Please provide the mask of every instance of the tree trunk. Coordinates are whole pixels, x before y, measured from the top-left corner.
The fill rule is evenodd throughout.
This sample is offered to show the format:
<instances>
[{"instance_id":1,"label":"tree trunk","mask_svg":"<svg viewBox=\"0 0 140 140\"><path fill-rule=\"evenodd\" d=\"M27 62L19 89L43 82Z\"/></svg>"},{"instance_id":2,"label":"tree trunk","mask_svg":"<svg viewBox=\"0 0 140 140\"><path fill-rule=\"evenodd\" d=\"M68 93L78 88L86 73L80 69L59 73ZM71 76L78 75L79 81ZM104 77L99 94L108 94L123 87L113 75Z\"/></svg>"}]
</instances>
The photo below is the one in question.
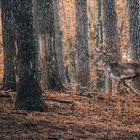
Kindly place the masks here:
<instances>
[{"instance_id":1,"label":"tree trunk","mask_svg":"<svg viewBox=\"0 0 140 140\"><path fill-rule=\"evenodd\" d=\"M34 2L35 8L35 12L34 12L37 17L36 23L37 33L37 38L39 46L38 53L38 78L41 84L43 89L46 89L54 91L59 91L63 90L62 80L61 80L59 71L58 66L57 56L58 55L63 52L60 52L57 54L56 50L55 36L55 30L54 19L53 2L48 0L37 0L35 4ZM58 42L60 43L59 40ZM60 45L59 48L61 47ZM60 51L60 49L58 50Z\"/></svg>"},{"instance_id":2,"label":"tree trunk","mask_svg":"<svg viewBox=\"0 0 140 140\"><path fill-rule=\"evenodd\" d=\"M54 20L54 25L55 39L55 46L57 59L58 65L59 75L62 82L65 83L65 75L64 64L63 59L62 48L61 37L59 23L59 15L58 4L58 0L54 0L53 2L53 6Z\"/></svg>"},{"instance_id":3,"label":"tree trunk","mask_svg":"<svg viewBox=\"0 0 140 140\"><path fill-rule=\"evenodd\" d=\"M46 0L45 3L45 15L46 15L44 19L45 25L44 24L45 32L45 36L46 40L45 38L46 43L45 41L46 47L46 54L47 58L46 56L47 73L47 78L48 90L59 91L63 90L63 85L59 74L58 63L56 50L55 35L55 31L54 18L53 5L53 1Z\"/></svg>"},{"instance_id":4,"label":"tree trunk","mask_svg":"<svg viewBox=\"0 0 140 140\"><path fill-rule=\"evenodd\" d=\"M36 111L47 111L47 107L44 102L42 98L41 91L37 78L36 67L37 54L38 46L35 46L35 35L33 17L33 4L31 0L14 0L13 3L13 12L15 20L17 37L17 46L18 50L17 55L18 78L18 85L16 101L16 108L21 109Z\"/></svg>"},{"instance_id":5,"label":"tree trunk","mask_svg":"<svg viewBox=\"0 0 140 140\"><path fill-rule=\"evenodd\" d=\"M97 0L98 10L98 20L99 24L98 27L98 31L99 37L98 44L103 44L103 28L102 23L103 19L102 12L102 0Z\"/></svg>"},{"instance_id":6,"label":"tree trunk","mask_svg":"<svg viewBox=\"0 0 140 140\"><path fill-rule=\"evenodd\" d=\"M36 30L37 44L39 45L38 52L38 79L43 90L47 89L48 88L47 77L48 79L47 74L47 68L46 61L47 57L46 54L47 56L46 49L46 35L45 28L46 20L45 20L47 15L46 15L45 11L46 9L46 5L45 0L36 0L34 3L34 15L36 15L35 22L36 28L35 26Z\"/></svg>"},{"instance_id":7,"label":"tree trunk","mask_svg":"<svg viewBox=\"0 0 140 140\"><path fill-rule=\"evenodd\" d=\"M11 10L12 1L1 0L2 16L2 26L3 38L3 42L4 58L4 71L3 82L3 86L4 90L10 90L15 91L16 89L16 85L15 68L15 61L14 63L15 55L15 42L14 29L12 21L13 20L12 9Z\"/></svg>"},{"instance_id":8,"label":"tree trunk","mask_svg":"<svg viewBox=\"0 0 140 140\"><path fill-rule=\"evenodd\" d=\"M110 58L112 62L113 61L117 61L116 62L120 60L119 49L117 45L118 38L117 35L117 16L116 11L115 0L104 0L103 2L104 24L104 28L105 40L105 44L108 50L109 51L114 51L114 53L112 52L112 57ZM112 89L113 87L111 79L108 77L107 76L106 83L106 92L108 93L112 93Z\"/></svg>"},{"instance_id":9,"label":"tree trunk","mask_svg":"<svg viewBox=\"0 0 140 140\"><path fill-rule=\"evenodd\" d=\"M76 20L77 26L76 24L77 36L77 82L83 86L87 85L88 81L90 81L90 77L89 64L89 60L88 43L88 39L87 22L88 18L87 17L87 0L77 0L75 1L76 7Z\"/></svg>"},{"instance_id":10,"label":"tree trunk","mask_svg":"<svg viewBox=\"0 0 140 140\"><path fill-rule=\"evenodd\" d=\"M140 15L140 9L139 0L128 0L128 7L129 23L129 40L131 53L131 57L133 62L140 62L140 17L139 19ZM138 89L140 90L140 75L137 75L137 77L135 81L134 82L134 86Z\"/></svg>"}]
</instances>

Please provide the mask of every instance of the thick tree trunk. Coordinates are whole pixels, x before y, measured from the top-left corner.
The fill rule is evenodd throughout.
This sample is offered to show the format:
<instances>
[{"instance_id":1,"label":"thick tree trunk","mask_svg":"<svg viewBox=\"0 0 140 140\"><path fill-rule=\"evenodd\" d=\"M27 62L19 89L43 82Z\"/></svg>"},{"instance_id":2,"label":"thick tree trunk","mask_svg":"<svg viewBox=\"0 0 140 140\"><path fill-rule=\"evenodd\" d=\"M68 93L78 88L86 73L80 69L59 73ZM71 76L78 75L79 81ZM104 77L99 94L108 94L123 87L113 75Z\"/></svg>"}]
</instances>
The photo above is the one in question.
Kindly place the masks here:
<instances>
[{"instance_id":1,"label":"thick tree trunk","mask_svg":"<svg viewBox=\"0 0 140 140\"><path fill-rule=\"evenodd\" d=\"M88 40L87 23L87 0L77 0L75 1L76 7L76 20L77 24L76 28L77 32L77 82L83 86L85 86L90 79L89 63L89 59L88 44Z\"/></svg>"},{"instance_id":2,"label":"thick tree trunk","mask_svg":"<svg viewBox=\"0 0 140 140\"><path fill-rule=\"evenodd\" d=\"M46 59L47 73L47 84L48 90L59 91L63 90L63 86L59 73L58 63L56 50L55 35L55 31L54 18L53 5L53 1L46 0L45 3L45 13L46 17L45 15L44 20L45 26L44 24L45 32L45 39L46 43L45 41L46 47L46 57L47 55Z\"/></svg>"},{"instance_id":3,"label":"thick tree trunk","mask_svg":"<svg viewBox=\"0 0 140 140\"><path fill-rule=\"evenodd\" d=\"M43 88L46 89L54 91L60 91L63 89L62 80L61 80L59 71L58 67L57 58L61 57L60 56L58 57L56 56L63 52L59 52L59 54L57 54L56 49L56 45L57 45L59 41L56 43L55 34L54 15L53 6L53 2L48 0L37 0L36 3L34 2L35 11L34 13L37 17L36 23L37 33L37 38L39 46L38 53L38 78ZM61 51L60 48L59 51ZM60 45L59 48L61 47Z\"/></svg>"},{"instance_id":4,"label":"thick tree trunk","mask_svg":"<svg viewBox=\"0 0 140 140\"><path fill-rule=\"evenodd\" d=\"M15 57L15 39L14 32L13 21L12 8L11 10L12 1L4 0L1 1L2 17L2 26L3 38L3 42L4 58L4 71L3 82L3 86L4 90L10 90L15 91L16 89L16 84L15 69L15 65L14 61Z\"/></svg>"},{"instance_id":5,"label":"thick tree trunk","mask_svg":"<svg viewBox=\"0 0 140 140\"><path fill-rule=\"evenodd\" d=\"M112 56L111 61L116 61L116 62L120 60L119 51L119 49L117 45L118 38L117 35L117 18L116 11L115 0L104 0L103 2L104 24L104 28L105 40L105 44L107 47L108 51L115 51L114 52L114 53L112 52ZM112 89L113 87L111 79L108 77L107 76L106 83L106 92L108 93L112 93Z\"/></svg>"},{"instance_id":6,"label":"thick tree trunk","mask_svg":"<svg viewBox=\"0 0 140 140\"><path fill-rule=\"evenodd\" d=\"M16 108L21 109L36 111L47 111L47 107L44 102L41 95L41 89L38 82L37 77L36 69L37 51L38 50L37 47L39 46L35 46L34 40L35 38L35 34L33 22L33 4L31 0L14 0L13 11L14 16L15 20L17 37L17 45L18 49L17 56L18 78L18 85L16 101Z\"/></svg>"},{"instance_id":7,"label":"thick tree trunk","mask_svg":"<svg viewBox=\"0 0 140 140\"><path fill-rule=\"evenodd\" d=\"M128 7L129 23L129 40L130 44L131 56L133 62L140 62L140 9L139 0L128 0L128 5L129 9ZM134 82L134 86L138 89L140 90L140 75L137 75L137 77L135 81Z\"/></svg>"}]
</instances>

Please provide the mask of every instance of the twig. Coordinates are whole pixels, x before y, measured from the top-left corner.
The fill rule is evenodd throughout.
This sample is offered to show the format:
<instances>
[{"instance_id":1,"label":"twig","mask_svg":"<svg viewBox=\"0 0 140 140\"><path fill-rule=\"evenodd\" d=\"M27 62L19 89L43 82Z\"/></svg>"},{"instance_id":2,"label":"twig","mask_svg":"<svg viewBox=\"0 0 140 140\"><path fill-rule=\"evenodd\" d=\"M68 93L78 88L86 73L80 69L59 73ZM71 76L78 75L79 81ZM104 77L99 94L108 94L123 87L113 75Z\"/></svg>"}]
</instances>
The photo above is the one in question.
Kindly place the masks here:
<instances>
[{"instance_id":1,"label":"twig","mask_svg":"<svg viewBox=\"0 0 140 140\"><path fill-rule=\"evenodd\" d=\"M127 83L124 84L129 88L135 93L139 95L140 95L140 92L135 89L130 85Z\"/></svg>"}]
</instances>

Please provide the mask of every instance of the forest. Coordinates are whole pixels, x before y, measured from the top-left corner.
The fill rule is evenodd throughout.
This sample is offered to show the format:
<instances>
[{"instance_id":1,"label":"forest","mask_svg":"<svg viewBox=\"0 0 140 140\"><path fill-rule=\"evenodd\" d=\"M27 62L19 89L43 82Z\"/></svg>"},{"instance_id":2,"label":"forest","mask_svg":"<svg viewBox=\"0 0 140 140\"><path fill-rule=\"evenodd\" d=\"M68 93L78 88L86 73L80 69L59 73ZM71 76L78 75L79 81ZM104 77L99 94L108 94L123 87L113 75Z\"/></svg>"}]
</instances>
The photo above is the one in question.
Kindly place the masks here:
<instances>
[{"instance_id":1,"label":"forest","mask_svg":"<svg viewBox=\"0 0 140 140\"><path fill-rule=\"evenodd\" d=\"M0 0L0 140L140 140L140 0Z\"/></svg>"}]
</instances>

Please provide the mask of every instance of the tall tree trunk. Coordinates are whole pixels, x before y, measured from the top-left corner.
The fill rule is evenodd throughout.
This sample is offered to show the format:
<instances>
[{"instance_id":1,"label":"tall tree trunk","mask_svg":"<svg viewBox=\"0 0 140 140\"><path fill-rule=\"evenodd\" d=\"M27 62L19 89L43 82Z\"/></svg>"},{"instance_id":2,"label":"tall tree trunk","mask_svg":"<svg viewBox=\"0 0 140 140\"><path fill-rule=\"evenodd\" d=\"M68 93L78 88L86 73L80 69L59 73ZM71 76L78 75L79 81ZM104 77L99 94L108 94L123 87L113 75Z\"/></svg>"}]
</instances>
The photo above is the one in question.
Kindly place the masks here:
<instances>
[{"instance_id":1,"label":"tall tree trunk","mask_svg":"<svg viewBox=\"0 0 140 140\"><path fill-rule=\"evenodd\" d=\"M47 58L46 56L47 73L47 78L48 90L52 90L59 91L63 90L63 86L59 73L58 63L56 50L55 35L55 29L54 18L53 5L53 1L47 0L45 0L45 15L46 15L44 19L45 25L44 24L45 32L45 37L46 43L45 41L46 47L46 54Z\"/></svg>"},{"instance_id":2,"label":"tall tree trunk","mask_svg":"<svg viewBox=\"0 0 140 140\"><path fill-rule=\"evenodd\" d=\"M128 2L128 7L129 23L129 40L131 53L131 57L133 62L140 62L140 9L139 0L127 0ZM140 75L137 75L137 77L135 81L134 82L134 86L138 89L140 90Z\"/></svg>"},{"instance_id":3,"label":"tall tree trunk","mask_svg":"<svg viewBox=\"0 0 140 140\"><path fill-rule=\"evenodd\" d=\"M47 74L47 68L46 61L47 57L46 54L47 56L46 49L47 49L46 46L46 33L45 28L46 20L45 20L47 15L46 15L45 11L47 7L46 8L46 4L45 0L36 0L34 3L34 15L36 15L35 22L36 27L34 28L36 28L37 44L39 45L38 52L38 79L40 82L40 84L43 90L47 89L48 88L47 77L48 79Z\"/></svg>"},{"instance_id":4,"label":"tall tree trunk","mask_svg":"<svg viewBox=\"0 0 140 140\"><path fill-rule=\"evenodd\" d=\"M107 46L108 51L115 51L114 52L114 53L112 52L112 59L110 60L115 61L116 61L116 62L120 60L119 49L117 45L118 38L117 35L117 22L116 5L115 0L104 0L103 2L104 24L105 41L105 45ZM106 83L106 92L108 93L112 93L112 82L110 78L108 77L107 76Z\"/></svg>"},{"instance_id":5,"label":"tall tree trunk","mask_svg":"<svg viewBox=\"0 0 140 140\"><path fill-rule=\"evenodd\" d=\"M33 17L33 5L32 0L14 0L13 3L13 12L15 20L17 37L17 46L18 50L17 55L18 78L18 85L16 101L16 108L21 109L37 111L47 111L47 107L44 102L42 98L41 91L37 78L36 67L37 54L38 46L35 46L35 35Z\"/></svg>"},{"instance_id":6,"label":"tall tree trunk","mask_svg":"<svg viewBox=\"0 0 140 140\"><path fill-rule=\"evenodd\" d=\"M87 22L87 0L77 0L75 1L76 7L76 20L77 26L76 24L77 36L77 82L81 84L83 86L85 86L90 79L89 63L89 59L88 44L88 39Z\"/></svg>"},{"instance_id":7,"label":"tall tree trunk","mask_svg":"<svg viewBox=\"0 0 140 140\"><path fill-rule=\"evenodd\" d=\"M65 82L65 75L64 64L63 60L62 47L61 37L59 23L59 15L58 4L58 0L54 0L53 2L53 6L54 20L54 25L55 39L55 46L57 59L58 65L59 74L60 78L63 83Z\"/></svg>"},{"instance_id":8,"label":"tall tree trunk","mask_svg":"<svg viewBox=\"0 0 140 140\"><path fill-rule=\"evenodd\" d=\"M2 17L2 26L3 38L3 42L4 58L4 71L3 82L3 86L4 90L10 90L15 91L16 89L16 84L15 69L15 65L14 61L15 55L15 43L14 30L12 18L13 18L11 6L12 5L12 1L4 0L1 1Z\"/></svg>"},{"instance_id":9,"label":"tall tree trunk","mask_svg":"<svg viewBox=\"0 0 140 140\"><path fill-rule=\"evenodd\" d=\"M60 45L59 39L55 39L55 37L58 33L58 29L57 28L57 33L55 33L55 27L54 20L55 22L54 16L53 5L53 1L45 0L37 0L36 4L35 5L37 12L35 12L37 15L37 21L36 19L37 27L35 27L39 30L37 32L39 48L38 52L39 54L38 64L39 70L38 69L39 80L41 80L41 85L43 81L43 85L42 87L46 89L47 88L48 90L59 91L63 90L62 80L61 79L59 71L57 58L58 58L62 56L60 54L63 52L59 52L57 55L57 51L56 45L57 45L59 42L60 46L57 46L59 49L58 51L60 51L61 44ZM56 56L59 55L60 55L59 57ZM57 42L57 43L54 42L58 41ZM62 70L61 72L63 72Z\"/></svg>"}]
</instances>

